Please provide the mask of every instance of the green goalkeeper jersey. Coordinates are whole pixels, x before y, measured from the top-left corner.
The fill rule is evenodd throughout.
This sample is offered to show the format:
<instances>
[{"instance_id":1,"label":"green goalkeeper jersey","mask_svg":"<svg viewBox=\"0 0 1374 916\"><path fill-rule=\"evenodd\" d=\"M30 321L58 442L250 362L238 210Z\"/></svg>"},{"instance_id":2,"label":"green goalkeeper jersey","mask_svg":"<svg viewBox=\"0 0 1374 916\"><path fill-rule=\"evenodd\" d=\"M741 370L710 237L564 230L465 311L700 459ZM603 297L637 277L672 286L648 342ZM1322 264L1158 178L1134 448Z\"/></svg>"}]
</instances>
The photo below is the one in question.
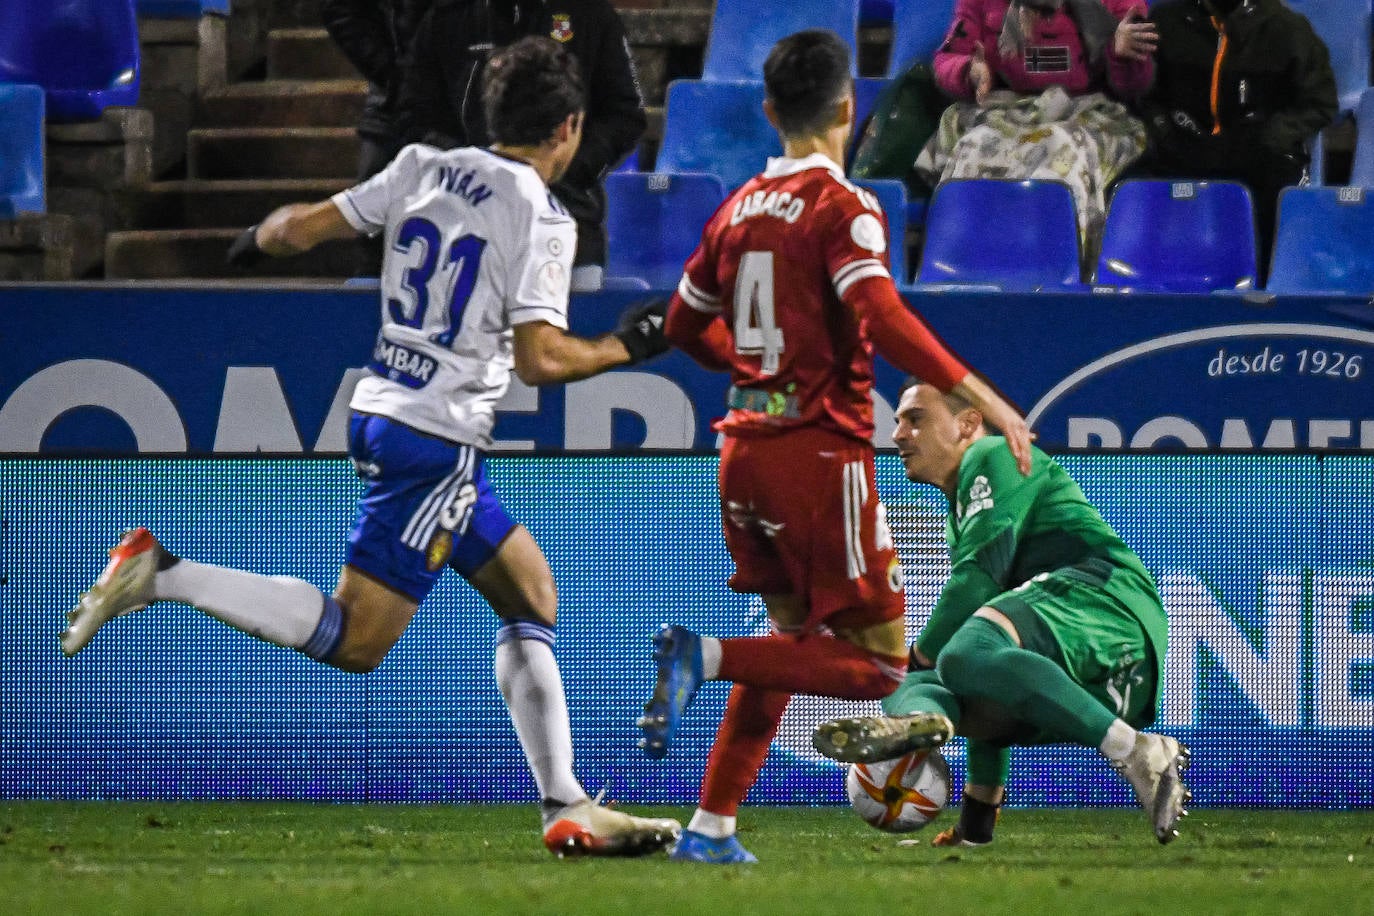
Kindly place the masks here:
<instances>
[{"instance_id":1,"label":"green goalkeeper jersey","mask_svg":"<svg viewBox=\"0 0 1374 916\"><path fill-rule=\"evenodd\" d=\"M1037 448L1032 448L1032 473L1022 476L1002 436L986 436L972 444L961 459L956 496L946 526L953 570L916 645L932 661L960 626L979 608L989 605L995 597L1041 575L1063 574L1100 581L1104 596L1125 606L1142 625L1155 655L1156 683L1161 683L1167 636L1167 623L1154 581L1137 557L1089 503L1080 488L1054 460ZM1100 578L1104 562L1110 568L1110 577ZM1055 634L1062 642L1069 634Z\"/></svg>"}]
</instances>

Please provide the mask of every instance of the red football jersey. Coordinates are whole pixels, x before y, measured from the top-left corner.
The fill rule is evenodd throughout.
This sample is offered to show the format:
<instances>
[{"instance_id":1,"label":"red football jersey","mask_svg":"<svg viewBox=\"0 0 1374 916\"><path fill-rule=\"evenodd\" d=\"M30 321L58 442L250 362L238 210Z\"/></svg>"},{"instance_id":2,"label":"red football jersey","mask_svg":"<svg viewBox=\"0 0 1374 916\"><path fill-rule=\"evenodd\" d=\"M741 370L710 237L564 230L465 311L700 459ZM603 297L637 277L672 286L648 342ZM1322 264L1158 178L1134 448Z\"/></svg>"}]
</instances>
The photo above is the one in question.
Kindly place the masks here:
<instances>
[{"instance_id":1,"label":"red football jersey","mask_svg":"<svg viewBox=\"0 0 1374 916\"><path fill-rule=\"evenodd\" d=\"M888 233L884 212L874 195L849 183L831 159L817 153L802 159L771 159L766 170L740 187L708 221L701 244L688 261L677 292L684 304L699 312L720 315L731 332L732 409L719 428L724 432L750 434L815 424L867 442L873 434L873 346L858 315L841 298L851 285L868 277L888 277Z\"/></svg>"}]
</instances>

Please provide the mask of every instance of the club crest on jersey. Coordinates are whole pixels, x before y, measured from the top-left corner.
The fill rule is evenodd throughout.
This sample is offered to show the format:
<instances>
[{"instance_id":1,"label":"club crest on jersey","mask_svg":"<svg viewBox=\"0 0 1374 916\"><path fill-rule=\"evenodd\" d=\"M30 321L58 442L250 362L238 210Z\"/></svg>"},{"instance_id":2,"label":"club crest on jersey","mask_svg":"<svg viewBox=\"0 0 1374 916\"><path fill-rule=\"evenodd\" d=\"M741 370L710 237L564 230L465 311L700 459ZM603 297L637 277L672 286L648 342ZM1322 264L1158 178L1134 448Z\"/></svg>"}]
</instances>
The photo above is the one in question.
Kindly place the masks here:
<instances>
[{"instance_id":1,"label":"club crest on jersey","mask_svg":"<svg viewBox=\"0 0 1374 916\"><path fill-rule=\"evenodd\" d=\"M569 15L565 13L556 13L552 15L552 25L550 36L561 43L565 43L569 41L573 38L573 32Z\"/></svg>"}]
</instances>

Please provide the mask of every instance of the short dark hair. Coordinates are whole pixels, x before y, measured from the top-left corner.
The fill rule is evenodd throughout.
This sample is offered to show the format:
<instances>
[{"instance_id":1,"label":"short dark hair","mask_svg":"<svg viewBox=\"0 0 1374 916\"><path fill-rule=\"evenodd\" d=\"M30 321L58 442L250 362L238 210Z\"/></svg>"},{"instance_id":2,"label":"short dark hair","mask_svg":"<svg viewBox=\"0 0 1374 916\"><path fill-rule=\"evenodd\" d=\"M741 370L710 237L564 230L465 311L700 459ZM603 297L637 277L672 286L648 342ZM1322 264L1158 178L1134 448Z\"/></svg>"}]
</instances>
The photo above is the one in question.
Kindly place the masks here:
<instances>
[{"instance_id":1,"label":"short dark hair","mask_svg":"<svg viewBox=\"0 0 1374 916\"><path fill-rule=\"evenodd\" d=\"M957 414L967 409L977 409L973 403L961 395L953 392L941 392L941 397L952 414ZM908 390L922 384L929 384L915 375L910 375L905 378L898 392L899 399ZM987 426L986 419L983 426Z\"/></svg>"},{"instance_id":2,"label":"short dark hair","mask_svg":"<svg viewBox=\"0 0 1374 916\"><path fill-rule=\"evenodd\" d=\"M773 46L764 64L764 80L767 97L772 103L782 133L787 136L801 136L819 133L832 121L835 106L841 101L851 85L849 46L836 34L827 29L807 29L785 37Z\"/></svg>"},{"instance_id":3,"label":"short dark hair","mask_svg":"<svg viewBox=\"0 0 1374 916\"><path fill-rule=\"evenodd\" d=\"M571 115L585 110L585 91L576 58L564 47L546 36L527 36L496 52L486 64L483 81L483 110L489 134L494 142L510 145L536 145L549 139L559 125Z\"/></svg>"}]
</instances>

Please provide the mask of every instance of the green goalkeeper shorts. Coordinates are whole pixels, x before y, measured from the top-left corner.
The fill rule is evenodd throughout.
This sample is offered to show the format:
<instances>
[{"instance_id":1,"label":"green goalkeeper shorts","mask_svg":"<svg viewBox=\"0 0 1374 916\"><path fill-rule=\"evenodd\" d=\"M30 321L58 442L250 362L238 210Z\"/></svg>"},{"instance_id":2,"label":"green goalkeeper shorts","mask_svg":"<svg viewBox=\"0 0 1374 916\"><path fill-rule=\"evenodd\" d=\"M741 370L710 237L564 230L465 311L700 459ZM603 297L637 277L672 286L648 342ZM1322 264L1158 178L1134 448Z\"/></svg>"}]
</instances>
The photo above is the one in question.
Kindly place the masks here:
<instances>
[{"instance_id":1,"label":"green goalkeeper shorts","mask_svg":"<svg viewBox=\"0 0 1374 916\"><path fill-rule=\"evenodd\" d=\"M1153 721L1158 689L1154 654L1138 614L1164 614L1152 588L1142 586L1128 570L1120 570L1103 561L1090 561L1041 575L987 602L1015 624L1024 648L1051 659L1102 704L1134 727L1142 727Z\"/></svg>"}]
</instances>

